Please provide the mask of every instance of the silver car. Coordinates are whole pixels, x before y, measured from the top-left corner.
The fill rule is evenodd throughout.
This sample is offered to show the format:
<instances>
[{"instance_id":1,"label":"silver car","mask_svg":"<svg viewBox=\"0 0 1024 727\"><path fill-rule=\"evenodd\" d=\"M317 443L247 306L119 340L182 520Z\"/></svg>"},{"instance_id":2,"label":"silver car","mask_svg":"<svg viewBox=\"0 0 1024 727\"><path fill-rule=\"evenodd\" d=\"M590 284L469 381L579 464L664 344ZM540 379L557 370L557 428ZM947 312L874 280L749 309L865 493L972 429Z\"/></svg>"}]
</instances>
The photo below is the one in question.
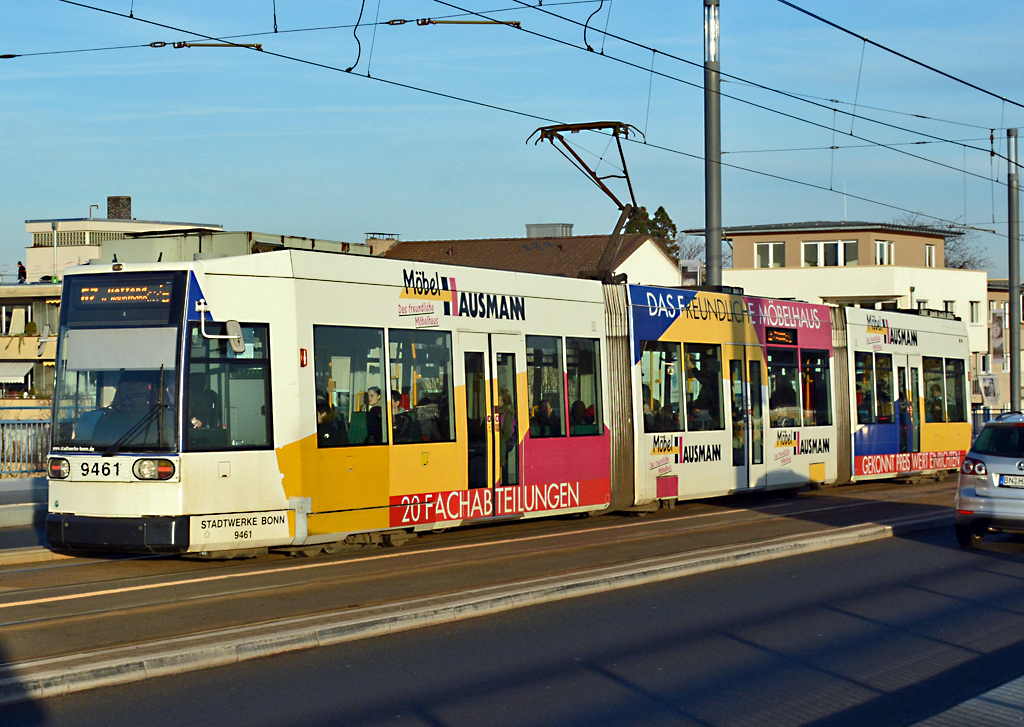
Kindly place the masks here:
<instances>
[{"instance_id":1,"label":"silver car","mask_svg":"<svg viewBox=\"0 0 1024 727\"><path fill-rule=\"evenodd\" d=\"M985 425L962 463L956 499L956 536L960 545L966 547L978 545L985 533L994 531L1024 533L1024 415L1014 413L1003 415Z\"/></svg>"}]
</instances>

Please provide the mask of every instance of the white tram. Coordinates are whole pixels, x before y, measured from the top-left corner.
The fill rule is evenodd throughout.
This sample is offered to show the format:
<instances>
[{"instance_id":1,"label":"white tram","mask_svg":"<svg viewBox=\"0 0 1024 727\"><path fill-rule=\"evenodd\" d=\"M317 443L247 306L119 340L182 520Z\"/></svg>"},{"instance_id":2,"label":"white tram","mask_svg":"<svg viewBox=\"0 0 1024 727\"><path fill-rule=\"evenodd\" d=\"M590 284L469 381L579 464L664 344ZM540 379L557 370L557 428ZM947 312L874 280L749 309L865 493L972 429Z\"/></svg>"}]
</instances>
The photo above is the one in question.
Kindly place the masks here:
<instances>
[{"instance_id":1,"label":"white tram","mask_svg":"<svg viewBox=\"0 0 1024 727\"><path fill-rule=\"evenodd\" d=\"M828 307L716 292L604 284L593 281L302 251L278 252L177 264L101 264L70 269L65 276L55 384L47 538L56 548L225 555L258 553L270 547L312 553L346 544L397 543L415 532L479 521L658 506L658 502L836 481L839 421L835 405L837 388L846 375L833 356L831 320Z\"/></svg>"}]
</instances>

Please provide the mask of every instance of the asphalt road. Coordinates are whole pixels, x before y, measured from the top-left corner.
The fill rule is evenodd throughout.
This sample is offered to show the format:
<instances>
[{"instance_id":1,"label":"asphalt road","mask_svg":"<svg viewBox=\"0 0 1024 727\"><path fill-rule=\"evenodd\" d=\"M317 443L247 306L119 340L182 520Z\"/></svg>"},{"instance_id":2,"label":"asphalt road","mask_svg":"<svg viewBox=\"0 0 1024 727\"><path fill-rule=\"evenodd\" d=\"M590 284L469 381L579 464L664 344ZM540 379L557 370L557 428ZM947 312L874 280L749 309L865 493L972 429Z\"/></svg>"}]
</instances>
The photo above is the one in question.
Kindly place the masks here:
<instances>
[{"instance_id":1,"label":"asphalt road","mask_svg":"<svg viewBox=\"0 0 1024 727\"><path fill-rule=\"evenodd\" d=\"M0 724L104 725L113 724L171 725L200 721L220 727L274 725L419 725L442 727L469 725L813 725L817 727L910 725L1024 674L1024 540L1005 537L987 540L982 551L958 550L950 528L891 539L529 608L458 623L72 695L0 709Z\"/></svg>"}]
</instances>

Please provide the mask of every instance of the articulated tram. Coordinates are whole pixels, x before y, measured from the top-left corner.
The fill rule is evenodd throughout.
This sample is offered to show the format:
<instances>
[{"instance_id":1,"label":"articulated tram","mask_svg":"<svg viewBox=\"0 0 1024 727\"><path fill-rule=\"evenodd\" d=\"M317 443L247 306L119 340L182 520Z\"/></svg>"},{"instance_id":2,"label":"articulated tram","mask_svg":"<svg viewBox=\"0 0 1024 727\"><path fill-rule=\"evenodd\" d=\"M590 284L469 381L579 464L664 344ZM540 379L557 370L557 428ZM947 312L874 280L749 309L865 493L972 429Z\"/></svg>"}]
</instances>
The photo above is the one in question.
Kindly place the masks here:
<instances>
[{"instance_id":1,"label":"articulated tram","mask_svg":"<svg viewBox=\"0 0 1024 727\"><path fill-rule=\"evenodd\" d=\"M894 435L894 472L956 468L965 446L960 440L965 349L946 346L960 322L943 321L934 344L945 350L929 357L886 348L907 344L906 323L883 325L858 310L691 289L659 288L303 251L275 252L178 264L103 264L70 269L64 279L54 398L47 539L58 548L199 554L208 557L254 554L270 548L309 554L355 544L398 544L413 533L485 521L613 510L651 510L666 502L755 490L834 483L880 473ZM919 428L903 429L900 406L884 399L882 386L898 387L896 376L926 416ZM929 415L929 391L939 383L945 408ZM852 338L864 334L863 352L851 352ZM853 419L870 408L871 422ZM922 347L933 340L919 332Z\"/></svg>"}]
</instances>

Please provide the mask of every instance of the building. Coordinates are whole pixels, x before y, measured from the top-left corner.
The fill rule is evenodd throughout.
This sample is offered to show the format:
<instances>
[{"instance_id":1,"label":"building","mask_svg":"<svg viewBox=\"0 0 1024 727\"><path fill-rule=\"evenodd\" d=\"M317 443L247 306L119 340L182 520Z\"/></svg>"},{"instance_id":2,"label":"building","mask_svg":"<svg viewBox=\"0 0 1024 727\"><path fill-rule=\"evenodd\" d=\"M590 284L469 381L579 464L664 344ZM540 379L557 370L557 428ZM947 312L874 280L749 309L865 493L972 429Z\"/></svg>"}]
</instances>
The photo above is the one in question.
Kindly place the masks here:
<instances>
[{"instance_id":1,"label":"building","mask_svg":"<svg viewBox=\"0 0 1024 727\"><path fill-rule=\"evenodd\" d=\"M25 285L0 285L0 397L20 396L34 390L40 394L52 390L54 367L61 286L56 283Z\"/></svg>"},{"instance_id":2,"label":"building","mask_svg":"<svg viewBox=\"0 0 1024 727\"><path fill-rule=\"evenodd\" d=\"M930 309L951 312L967 322L969 344L976 365L988 349L987 321L983 315L987 299L987 272L944 268L944 234L926 227L864 222L809 222L725 228L723 234L733 247L733 268L722 271L723 284L742 287L748 294L800 299L808 302L887 309ZM703 230L686 230L688 234L703 235Z\"/></svg>"},{"instance_id":3,"label":"building","mask_svg":"<svg viewBox=\"0 0 1024 727\"><path fill-rule=\"evenodd\" d=\"M509 238L430 241L398 241L383 253L384 257L422 262L453 264L474 267L575 277L586 271L594 271L609 241L609 235L571 235L572 224L528 226L528 236L524 238ZM614 274L625 274L630 282L635 284L677 286L681 284L680 267L660 241L646 234L623 234L618 253L611 266ZM536 232L555 232L568 234L536 236Z\"/></svg>"},{"instance_id":4,"label":"building","mask_svg":"<svg viewBox=\"0 0 1024 727\"><path fill-rule=\"evenodd\" d=\"M370 256L371 245L248 231L232 231L201 229L188 229L133 233L128 233L122 238L105 241L102 245L100 260L131 263L142 262L177 262L261 253L284 249L299 249Z\"/></svg>"},{"instance_id":5,"label":"building","mask_svg":"<svg viewBox=\"0 0 1024 727\"><path fill-rule=\"evenodd\" d=\"M172 230L221 230L221 225L185 222L166 222L131 219L131 197L107 197L107 218L58 218L26 221L26 230L31 236L31 244L26 250L24 261L29 282L50 281L52 275L58 278L66 267L83 264L99 257L102 244L109 241L120 240L131 234Z\"/></svg>"}]
</instances>

